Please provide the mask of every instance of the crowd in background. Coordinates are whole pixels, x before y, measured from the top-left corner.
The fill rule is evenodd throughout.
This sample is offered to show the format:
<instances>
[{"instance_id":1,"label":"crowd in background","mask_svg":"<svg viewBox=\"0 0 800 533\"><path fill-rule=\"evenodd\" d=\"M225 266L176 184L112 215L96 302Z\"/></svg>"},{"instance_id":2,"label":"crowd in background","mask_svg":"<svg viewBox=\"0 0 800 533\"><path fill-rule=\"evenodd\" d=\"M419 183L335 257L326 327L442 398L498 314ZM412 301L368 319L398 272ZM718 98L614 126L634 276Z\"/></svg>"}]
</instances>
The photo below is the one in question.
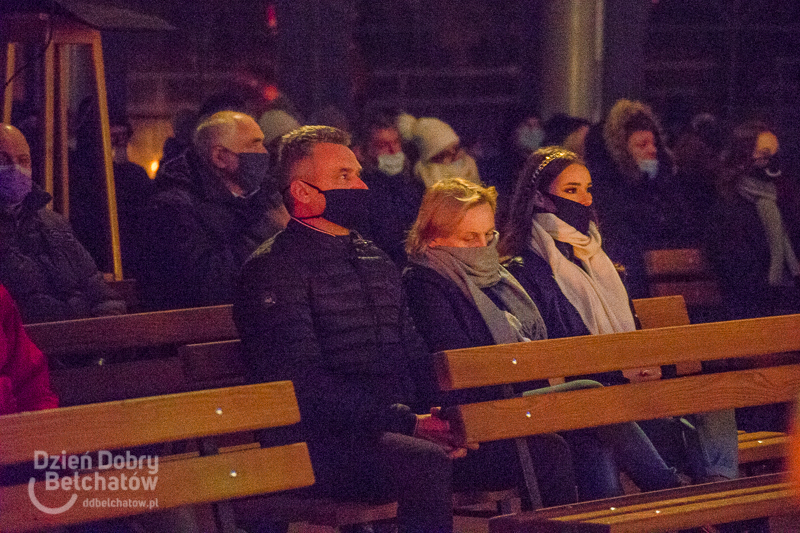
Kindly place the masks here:
<instances>
[{"instance_id":1,"label":"crowd in background","mask_svg":"<svg viewBox=\"0 0 800 533\"><path fill-rule=\"evenodd\" d=\"M402 473L425 486L425 508L403 512L411 531L417 519L447 531L450 486L518 483L517 469L497 470L511 453L503 444L471 453L451 472L449 458L468 454L453 440L444 418L418 415L434 406L427 360L433 351L568 336L635 330L628 299L649 296L645 252L658 249L701 248L713 269L723 294L723 318L744 318L800 311L800 202L795 174L782 163L780 139L766 122L744 121L727 131L712 114L698 114L678 133L668 138L649 105L619 99L600 124L561 114L545 119L530 111L513 115L493 151L465 145L453 127L436 117L415 117L399 110L372 111L351 122L331 108L305 122L286 101L269 106L232 91L211 97L198 113L180 112L154 181L126 157L132 130L123 116L111 121L123 267L135 279L144 309L169 309L232 303L253 380L291 379L295 383L320 487L366 499L387 487L362 484L378 471L393 479ZM30 149L22 132L9 124L0 129L0 281L17 302L24 322L49 321L126 312L125 305L103 282L100 270L107 270L97 134L81 127L71 162L72 225L45 207L52 198L33 182ZM529 439L544 494L550 504L573 502L575 484L582 499L620 495L618 469L626 471L643 490L680 486L682 482L665 462L671 446L658 440L669 420ZM736 426L732 410L693 417L699 448L717 450L716 462L700 461L688 471L694 482L736 477ZM639 369L635 376L614 373L566 383L561 387L582 388L660 377L659 369ZM31 384L41 389L41 354L32 352L18 358L31 363ZM25 404L24 396L3 395L0 402ZM526 395L556 390L534 385ZM597 469L599 456L609 460L609 468ZM387 449L394 458L385 473ZM8 298L11 319L20 322ZM343 468L353 479L341 480Z\"/></svg>"}]
</instances>

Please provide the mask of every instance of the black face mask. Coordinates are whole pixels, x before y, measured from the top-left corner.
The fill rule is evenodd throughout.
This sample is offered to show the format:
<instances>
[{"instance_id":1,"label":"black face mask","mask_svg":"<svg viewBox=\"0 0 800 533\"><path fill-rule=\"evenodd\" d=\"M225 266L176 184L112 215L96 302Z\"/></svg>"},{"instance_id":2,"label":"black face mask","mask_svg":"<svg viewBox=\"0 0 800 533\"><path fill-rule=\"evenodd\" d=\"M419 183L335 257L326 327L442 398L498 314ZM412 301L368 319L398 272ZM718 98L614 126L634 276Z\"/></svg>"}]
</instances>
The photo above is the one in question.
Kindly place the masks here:
<instances>
[{"instance_id":1,"label":"black face mask","mask_svg":"<svg viewBox=\"0 0 800 533\"><path fill-rule=\"evenodd\" d=\"M314 185L304 181L309 186L315 189L324 195L326 203L323 213L312 217L296 217L302 220L321 217L342 227L364 233L369 233L369 197L371 192L367 189L334 189L322 190Z\"/></svg>"},{"instance_id":2,"label":"black face mask","mask_svg":"<svg viewBox=\"0 0 800 533\"><path fill-rule=\"evenodd\" d=\"M269 176L269 153L238 153L238 163L237 176L240 185L248 195L257 191L263 187Z\"/></svg>"},{"instance_id":3,"label":"black face mask","mask_svg":"<svg viewBox=\"0 0 800 533\"><path fill-rule=\"evenodd\" d=\"M762 181L772 181L781 176L781 167L779 155L772 155L767 161L766 165L754 165L750 173L751 176Z\"/></svg>"},{"instance_id":4,"label":"black face mask","mask_svg":"<svg viewBox=\"0 0 800 533\"><path fill-rule=\"evenodd\" d=\"M546 193L554 204L556 208L555 214L562 220L584 234L588 234L589 224L593 218L593 214L591 207L548 193Z\"/></svg>"}]
</instances>

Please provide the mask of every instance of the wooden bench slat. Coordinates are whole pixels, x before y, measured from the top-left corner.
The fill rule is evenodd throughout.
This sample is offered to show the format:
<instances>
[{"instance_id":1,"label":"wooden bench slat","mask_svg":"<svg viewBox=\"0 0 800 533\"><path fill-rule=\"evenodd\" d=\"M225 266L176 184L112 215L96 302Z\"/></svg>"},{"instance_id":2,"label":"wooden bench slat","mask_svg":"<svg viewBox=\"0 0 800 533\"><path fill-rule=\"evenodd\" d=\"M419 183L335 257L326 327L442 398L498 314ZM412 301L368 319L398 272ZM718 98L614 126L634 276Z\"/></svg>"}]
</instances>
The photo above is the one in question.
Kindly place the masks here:
<instances>
[{"instance_id":1,"label":"wooden bench slat","mask_svg":"<svg viewBox=\"0 0 800 533\"><path fill-rule=\"evenodd\" d=\"M276 520L291 522L309 522L313 524L334 527L392 519L397 515L397 501L379 505L357 502L345 502L331 499L319 498L306 498L280 495L266 497L250 498L233 502L233 508L239 516L269 516Z\"/></svg>"},{"instance_id":2,"label":"wooden bench slat","mask_svg":"<svg viewBox=\"0 0 800 533\"><path fill-rule=\"evenodd\" d=\"M293 489L308 486L315 483L306 443L262 449L254 449L198 458L187 461L164 462L159 464L156 490L121 491L81 491L73 507L67 512L57 515L48 515L35 508L29 498L27 485L0 488L0 531L21 531L57 524L73 524L104 518L142 513L149 509L125 507L101 508L83 506L84 499L99 498L150 500L156 497L159 510L178 506L251 496L256 494ZM69 498L64 491L45 491L44 482L38 482L34 492L43 504L53 507L63 505ZM102 474L118 476L122 471L110 470Z\"/></svg>"},{"instance_id":3,"label":"wooden bench slat","mask_svg":"<svg viewBox=\"0 0 800 533\"><path fill-rule=\"evenodd\" d=\"M635 384L539 395L465 405L458 407L469 442L483 442L514 438L530 435L606 425L635 420L646 420L697 412L709 412L732 408L790 401L794 399L800 389L800 364L762 369L693 376Z\"/></svg>"},{"instance_id":4,"label":"wooden bench slat","mask_svg":"<svg viewBox=\"0 0 800 533\"><path fill-rule=\"evenodd\" d=\"M32 460L34 449L52 453L65 450L67 454L82 453L88 450L106 450L220 434L293 424L299 422L300 416L291 381L269 383L120 401L4 416L0 418L0 464L10 464ZM192 410L188 413L185 407L187 400L192 400ZM77 427L84 428L81 432L68 431Z\"/></svg>"},{"instance_id":5,"label":"wooden bench slat","mask_svg":"<svg viewBox=\"0 0 800 533\"><path fill-rule=\"evenodd\" d=\"M664 297L645 298L632 300L633 307L637 315L642 329L650 329L690 324L690 319L685 301L682 296L662 296Z\"/></svg>"},{"instance_id":6,"label":"wooden bench slat","mask_svg":"<svg viewBox=\"0 0 800 533\"><path fill-rule=\"evenodd\" d=\"M782 507L788 504L785 474L770 474L721 482L643 493L549 508L525 513L494 518L490 522L490 531L496 533L538 531L561 531L552 527L558 523L569 531L660 531L681 529L719 522L719 513L724 511L726 520L732 515L731 521L783 513Z\"/></svg>"},{"instance_id":7,"label":"wooden bench slat","mask_svg":"<svg viewBox=\"0 0 800 533\"><path fill-rule=\"evenodd\" d=\"M447 351L436 354L436 365L440 388L450 390L514 383L562 376L567 368L572 376L623 369L665 365L689 361L712 360L800 351L800 315L785 316L650 329L624 333L576 337Z\"/></svg>"},{"instance_id":8,"label":"wooden bench slat","mask_svg":"<svg viewBox=\"0 0 800 533\"><path fill-rule=\"evenodd\" d=\"M237 338L238 334L232 318L232 305L217 306L104 317L26 325L25 329L29 336L40 349L49 356L54 356L103 350L112 350L169 344L181 344L213 341Z\"/></svg>"}]
</instances>

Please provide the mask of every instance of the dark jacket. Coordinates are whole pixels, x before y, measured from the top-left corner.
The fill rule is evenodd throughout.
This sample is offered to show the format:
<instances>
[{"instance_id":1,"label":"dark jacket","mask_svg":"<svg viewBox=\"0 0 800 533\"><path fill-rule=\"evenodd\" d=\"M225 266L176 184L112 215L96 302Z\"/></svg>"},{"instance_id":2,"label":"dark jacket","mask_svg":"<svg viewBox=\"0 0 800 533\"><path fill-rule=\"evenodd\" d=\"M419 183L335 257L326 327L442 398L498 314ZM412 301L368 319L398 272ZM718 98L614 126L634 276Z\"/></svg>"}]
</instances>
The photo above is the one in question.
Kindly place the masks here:
<instances>
[{"instance_id":1,"label":"dark jacket","mask_svg":"<svg viewBox=\"0 0 800 533\"><path fill-rule=\"evenodd\" d=\"M243 263L256 248L281 228L272 218L269 200L263 190L247 198L233 196L199 159L192 149L181 156L167 163L155 180L159 191L150 198L142 218L143 260L146 270L142 274L142 291L146 305L154 309L168 309L223 304L233 302L235 280Z\"/></svg>"},{"instance_id":2,"label":"dark jacket","mask_svg":"<svg viewBox=\"0 0 800 533\"><path fill-rule=\"evenodd\" d=\"M603 248L611 259L625 267L624 283L631 298L641 298L650 296L645 266L644 255L647 250L692 247L699 245L701 235L693 218L692 212L672 172L672 160L665 151L659 151L659 174L652 180L642 173L635 177L623 171L602 147L587 150L587 164L592 177L593 206L597 213L599 229L603 237Z\"/></svg>"},{"instance_id":3,"label":"dark jacket","mask_svg":"<svg viewBox=\"0 0 800 533\"><path fill-rule=\"evenodd\" d=\"M424 184L410 175L407 171L395 176L389 176L379 170L375 170L363 172L362 179L371 191L370 202L369 236L379 248L386 252L395 263L401 267L406 263L405 240L408 232L417 216L425 189Z\"/></svg>"},{"instance_id":4,"label":"dark jacket","mask_svg":"<svg viewBox=\"0 0 800 533\"><path fill-rule=\"evenodd\" d=\"M516 278L536 304L547 327L548 337L552 339L575 336L589 335L590 333L577 310L569 301L563 293L555 280L551 266L540 256L531 250L526 250L519 256L511 260L506 266L509 272ZM602 374L596 374L572 377L569 379L591 379L607 385L628 382L619 370Z\"/></svg>"},{"instance_id":5,"label":"dark jacket","mask_svg":"<svg viewBox=\"0 0 800 533\"><path fill-rule=\"evenodd\" d=\"M406 406L429 408L432 404L432 373L430 359L410 320L397 269L387 256L371 243L355 235L336 237L317 231L292 219L284 231L260 248L244 266L234 307L234 318L241 337L252 382L292 379L296 390L306 440L351 435L373 436L385 431L413 434L416 417Z\"/></svg>"},{"instance_id":6,"label":"dark jacket","mask_svg":"<svg viewBox=\"0 0 800 533\"><path fill-rule=\"evenodd\" d=\"M555 279L550 264L532 250L526 250L519 256L514 258L505 265L507 269L519 282L535 303L546 325L548 338L559 338L591 334L579 314L562 292Z\"/></svg>"},{"instance_id":7,"label":"dark jacket","mask_svg":"<svg viewBox=\"0 0 800 533\"><path fill-rule=\"evenodd\" d=\"M798 289L769 287L768 280L770 253L766 233L755 206L734 191L730 191L711 208L705 242L707 256L719 279L726 305L731 319L751 318L770 315L795 307L799 312ZM778 204L786 230L796 254L800 254L800 221L797 216L798 198L786 184L778 183Z\"/></svg>"},{"instance_id":8,"label":"dark jacket","mask_svg":"<svg viewBox=\"0 0 800 533\"><path fill-rule=\"evenodd\" d=\"M63 320L124 313L126 309L123 301L107 286L90 255L76 239L67 221L60 215L45 208L52 198L48 193L35 188L26 197L18 210L0 209L0 281L9 291L19 307L25 323Z\"/></svg>"},{"instance_id":9,"label":"dark jacket","mask_svg":"<svg viewBox=\"0 0 800 533\"><path fill-rule=\"evenodd\" d=\"M433 354L438 351L485 346L493 346L495 342L483 318L475 304L464 295L455 283L429 268L413 264L403 271L403 283L408 295L410 311L417 329ZM478 390L460 391L447 397L447 403L469 403L499 399L503 396L499 387L489 387ZM545 380L540 382L520 384L516 387L521 391L549 385Z\"/></svg>"}]
</instances>

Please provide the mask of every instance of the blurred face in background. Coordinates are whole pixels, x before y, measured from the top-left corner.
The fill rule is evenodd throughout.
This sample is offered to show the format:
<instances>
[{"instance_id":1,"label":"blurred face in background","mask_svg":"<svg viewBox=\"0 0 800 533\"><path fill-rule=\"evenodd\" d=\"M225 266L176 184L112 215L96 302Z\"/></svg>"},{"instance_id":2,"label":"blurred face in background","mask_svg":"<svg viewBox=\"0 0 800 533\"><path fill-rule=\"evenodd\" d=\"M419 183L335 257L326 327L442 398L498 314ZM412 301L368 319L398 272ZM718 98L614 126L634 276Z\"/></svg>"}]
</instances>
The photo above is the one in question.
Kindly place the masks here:
<instances>
[{"instance_id":1,"label":"blurred face in background","mask_svg":"<svg viewBox=\"0 0 800 533\"><path fill-rule=\"evenodd\" d=\"M627 145L629 153L638 165L645 160L653 160L657 159L657 147L654 132L647 130L640 130L632 133L628 139Z\"/></svg>"}]
</instances>

